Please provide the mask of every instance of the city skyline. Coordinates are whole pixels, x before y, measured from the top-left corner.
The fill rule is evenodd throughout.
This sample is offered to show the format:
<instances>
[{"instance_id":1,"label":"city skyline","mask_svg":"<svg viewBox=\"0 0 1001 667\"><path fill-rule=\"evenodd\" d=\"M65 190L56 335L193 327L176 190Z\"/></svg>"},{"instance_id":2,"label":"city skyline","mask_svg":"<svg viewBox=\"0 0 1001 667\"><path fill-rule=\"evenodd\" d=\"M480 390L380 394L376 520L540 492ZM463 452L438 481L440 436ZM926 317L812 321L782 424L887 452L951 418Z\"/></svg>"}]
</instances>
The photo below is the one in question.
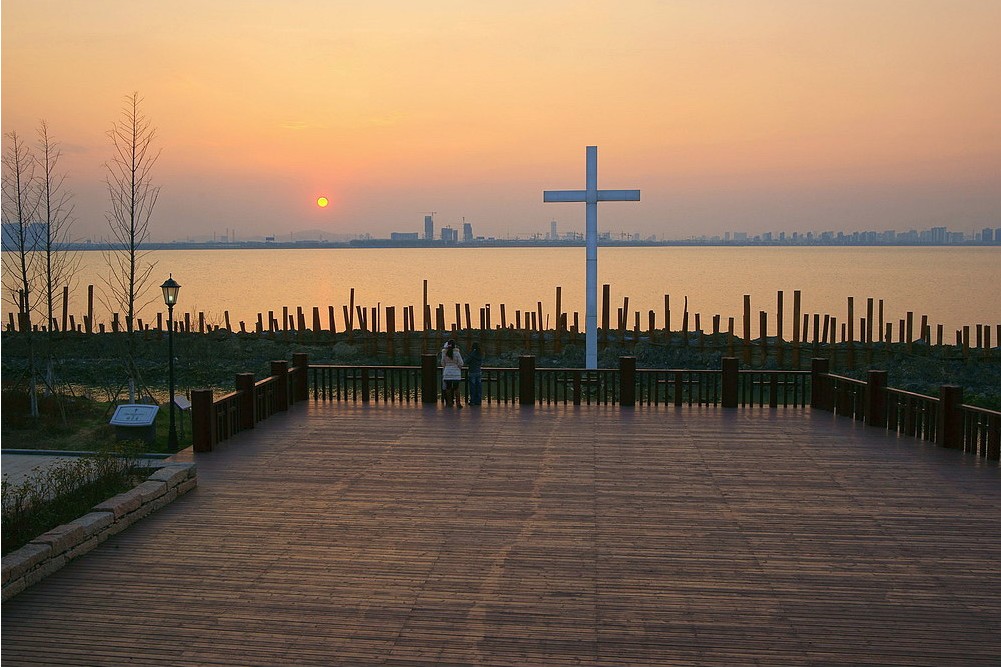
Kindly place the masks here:
<instances>
[{"instance_id":1,"label":"city skyline","mask_svg":"<svg viewBox=\"0 0 1001 667\"><path fill-rule=\"evenodd\" d=\"M602 232L674 239L721 236L737 229L749 234L947 228L972 235L1001 221L1001 122L1001 49L994 33L1001 20L1001 2L847 2L824 6L779 0L743 4L633 2L627 7L563 2L481 5L446 2L420 7L400 2L339 6L320 1L134 3L116 0L99 3L13 0L2 3L2 124L30 141L43 118L62 147L61 167L76 198L75 239L107 236L104 164L112 155L105 133L118 118L125 96L137 90L162 152L152 177L162 190L152 221L152 241L163 242L219 229L239 237L287 235L303 229L380 238L416 227L427 210L462 234L462 219L498 238L529 237L556 220L561 230L584 229L580 207L543 205L542 191L582 183L584 146L601 147L600 188L641 188L642 203L606 206L600 222Z\"/></svg>"},{"instance_id":2,"label":"city skyline","mask_svg":"<svg viewBox=\"0 0 1001 667\"><path fill-rule=\"evenodd\" d=\"M472 223L463 220L461 230L450 225L435 227L432 217L426 215L421 231L393 231L387 236L377 237L370 234L327 234L321 230L301 230L289 232L287 237L275 235L238 237L232 228L221 234L216 232L165 241L152 241L146 244L148 248L183 247L310 247L392 245L419 247L447 245L498 246L513 244L548 245L584 245L584 233L572 230L559 233L556 221L550 221L549 231L523 236L516 235L503 238L475 234ZM971 234L942 227L924 229L844 232L829 230L821 232L766 232L754 235L739 231L727 231L722 235L667 239L633 233L598 232L599 244L670 245L763 245L794 246L817 245L836 246L1001 245L1001 228L986 227ZM26 248L41 250L46 235L44 223L32 223L24 228ZM106 239L77 239L57 244L59 248L92 249L116 247ZM19 247L17 223L3 223L3 250L14 250Z\"/></svg>"}]
</instances>

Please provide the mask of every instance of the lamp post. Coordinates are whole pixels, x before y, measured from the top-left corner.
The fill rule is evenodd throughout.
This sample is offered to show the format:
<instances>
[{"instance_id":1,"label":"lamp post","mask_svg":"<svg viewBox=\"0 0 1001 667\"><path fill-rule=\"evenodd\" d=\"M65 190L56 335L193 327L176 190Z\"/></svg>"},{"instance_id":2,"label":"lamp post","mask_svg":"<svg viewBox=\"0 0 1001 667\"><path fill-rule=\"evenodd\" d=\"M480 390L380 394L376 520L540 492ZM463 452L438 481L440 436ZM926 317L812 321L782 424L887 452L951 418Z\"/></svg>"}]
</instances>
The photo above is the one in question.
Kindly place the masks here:
<instances>
[{"instance_id":1,"label":"lamp post","mask_svg":"<svg viewBox=\"0 0 1001 667\"><path fill-rule=\"evenodd\" d=\"M176 303L180 285L172 279L172 273L161 286L165 303L168 308L168 341L169 373L168 377L169 385L169 415L168 450L172 452L178 450L178 443L175 423L174 402L175 396L174 373L173 330L173 318L172 314L173 308Z\"/></svg>"}]
</instances>

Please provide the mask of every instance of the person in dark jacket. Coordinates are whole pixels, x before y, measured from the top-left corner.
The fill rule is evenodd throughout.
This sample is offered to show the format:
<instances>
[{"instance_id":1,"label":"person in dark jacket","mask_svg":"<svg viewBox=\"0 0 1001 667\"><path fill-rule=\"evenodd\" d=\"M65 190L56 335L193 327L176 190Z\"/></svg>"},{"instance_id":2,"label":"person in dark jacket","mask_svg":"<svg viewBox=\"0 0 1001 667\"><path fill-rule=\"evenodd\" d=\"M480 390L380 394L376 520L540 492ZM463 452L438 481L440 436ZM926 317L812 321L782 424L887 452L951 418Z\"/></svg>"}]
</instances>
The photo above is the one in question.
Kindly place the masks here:
<instances>
[{"instance_id":1,"label":"person in dark jacket","mask_svg":"<svg viewBox=\"0 0 1001 667\"><path fill-rule=\"evenodd\" d=\"M482 401L482 354L478 343L473 343L469 352L466 358L468 391L469 390L468 405L480 405Z\"/></svg>"}]
</instances>

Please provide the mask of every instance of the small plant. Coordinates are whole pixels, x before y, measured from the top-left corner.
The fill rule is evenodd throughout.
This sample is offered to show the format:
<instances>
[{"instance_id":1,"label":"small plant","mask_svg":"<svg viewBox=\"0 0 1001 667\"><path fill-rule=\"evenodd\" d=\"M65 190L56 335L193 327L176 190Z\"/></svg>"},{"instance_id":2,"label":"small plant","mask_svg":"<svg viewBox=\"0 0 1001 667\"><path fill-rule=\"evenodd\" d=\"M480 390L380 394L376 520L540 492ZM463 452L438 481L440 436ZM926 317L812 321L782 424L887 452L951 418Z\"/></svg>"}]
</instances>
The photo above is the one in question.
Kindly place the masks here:
<instances>
[{"instance_id":1,"label":"small plant","mask_svg":"<svg viewBox=\"0 0 1001 667\"><path fill-rule=\"evenodd\" d=\"M19 483L12 483L5 473L2 478L2 553L6 554L21 547L39 535L85 514L95 505L134 486L146 473L137 460L138 443L126 442L102 449L96 453L61 462Z\"/></svg>"}]
</instances>

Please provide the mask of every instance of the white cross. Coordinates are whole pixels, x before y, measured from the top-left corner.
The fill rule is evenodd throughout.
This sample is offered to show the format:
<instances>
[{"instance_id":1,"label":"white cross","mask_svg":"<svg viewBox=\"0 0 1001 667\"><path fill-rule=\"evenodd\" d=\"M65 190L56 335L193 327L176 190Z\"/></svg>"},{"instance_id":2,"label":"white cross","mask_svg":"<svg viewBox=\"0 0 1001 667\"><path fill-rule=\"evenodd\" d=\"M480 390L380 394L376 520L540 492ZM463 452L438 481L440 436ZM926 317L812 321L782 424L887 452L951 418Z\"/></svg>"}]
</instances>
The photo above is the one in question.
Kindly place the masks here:
<instances>
[{"instance_id":1,"label":"white cross","mask_svg":"<svg viewBox=\"0 0 1001 667\"><path fill-rule=\"evenodd\" d=\"M544 191L544 202L586 202L586 291L585 336L586 347L585 360L587 369L597 369L597 201L640 201L640 190L597 190L597 146L587 146L586 151L586 190Z\"/></svg>"}]
</instances>

